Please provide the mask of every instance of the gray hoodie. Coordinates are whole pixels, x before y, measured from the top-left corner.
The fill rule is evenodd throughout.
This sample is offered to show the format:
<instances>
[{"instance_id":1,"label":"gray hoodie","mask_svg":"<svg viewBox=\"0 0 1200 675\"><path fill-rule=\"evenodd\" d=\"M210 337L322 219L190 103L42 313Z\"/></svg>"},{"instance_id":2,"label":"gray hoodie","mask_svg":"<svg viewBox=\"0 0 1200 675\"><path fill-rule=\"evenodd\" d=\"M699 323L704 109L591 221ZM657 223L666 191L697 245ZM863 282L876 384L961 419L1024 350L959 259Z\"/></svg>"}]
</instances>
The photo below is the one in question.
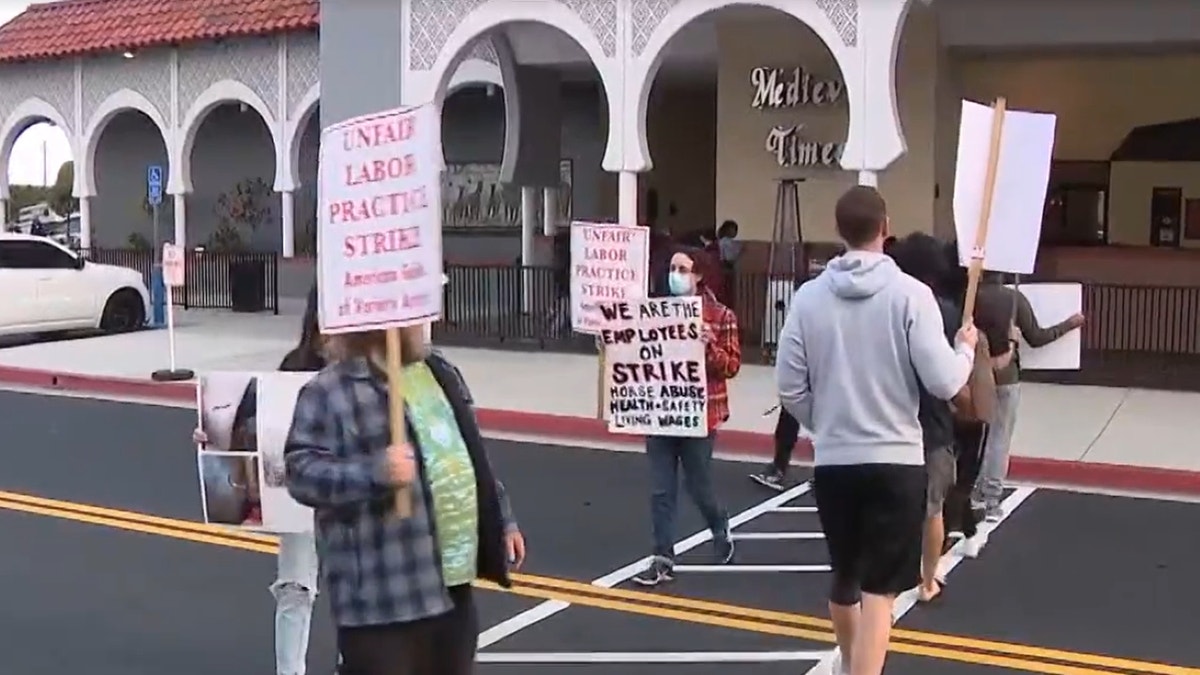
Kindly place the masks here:
<instances>
[{"instance_id":1,"label":"gray hoodie","mask_svg":"<svg viewBox=\"0 0 1200 675\"><path fill-rule=\"evenodd\" d=\"M918 420L920 381L933 396L948 401L966 384L973 363L973 352L963 344L953 348L946 340L941 311L929 287L902 272L888 255L854 250L829 262L823 273L796 291L779 339L776 374L782 406L812 432L816 465L884 464L923 465L924 461L922 430Z\"/></svg>"}]
</instances>

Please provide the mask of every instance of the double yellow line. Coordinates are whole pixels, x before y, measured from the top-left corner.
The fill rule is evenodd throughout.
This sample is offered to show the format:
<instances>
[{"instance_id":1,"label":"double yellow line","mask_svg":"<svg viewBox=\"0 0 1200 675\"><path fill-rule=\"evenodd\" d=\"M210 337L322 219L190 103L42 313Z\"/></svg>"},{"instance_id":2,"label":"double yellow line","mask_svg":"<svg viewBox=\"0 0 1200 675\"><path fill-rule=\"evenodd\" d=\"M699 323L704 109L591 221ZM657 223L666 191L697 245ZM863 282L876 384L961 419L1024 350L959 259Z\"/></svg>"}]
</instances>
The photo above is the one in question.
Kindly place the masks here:
<instances>
[{"instance_id":1,"label":"double yellow line","mask_svg":"<svg viewBox=\"0 0 1200 675\"><path fill-rule=\"evenodd\" d=\"M736 630L829 643L834 642L831 622L820 618L661 594L600 587L585 583L552 577L516 574L510 594L542 600L556 600L571 604ZM1135 675L1200 675L1200 669L927 632L894 629L891 652L1052 675L1093 675L1112 672ZM0 508L153 535L268 554L278 553L278 540L275 536L236 531L221 527L146 514L0 491ZM481 582L480 587L495 591L500 588Z\"/></svg>"}]
</instances>

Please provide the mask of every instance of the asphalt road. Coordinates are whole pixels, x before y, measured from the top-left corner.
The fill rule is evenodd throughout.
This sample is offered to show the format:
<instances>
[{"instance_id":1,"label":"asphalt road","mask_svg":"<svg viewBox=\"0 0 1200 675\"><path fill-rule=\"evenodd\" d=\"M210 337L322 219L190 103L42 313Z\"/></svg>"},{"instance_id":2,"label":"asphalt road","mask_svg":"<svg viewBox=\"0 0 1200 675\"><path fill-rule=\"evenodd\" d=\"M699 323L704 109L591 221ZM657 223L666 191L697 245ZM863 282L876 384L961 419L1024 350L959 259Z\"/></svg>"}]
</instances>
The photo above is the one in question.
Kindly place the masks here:
<instances>
[{"instance_id":1,"label":"asphalt road","mask_svg":"<svg viewBox=\"0 0 1200 675\"><path fill-rule=\"evenodd\" d=\"M202 675L272 671L272 556L1 509L0 534L7 543L0 555L0 672L27 675L85 672L91 675ZM1200 643L1193 638L1200 586L1194 574L1200 506L1044 491L1036 491L994 534L981 559L965 562L952 573L944 602L915 609L901 620L901 628L1200 667ZM194 453L188 437L196 419L193 411L79 399L0 392L0 438L5 438L0 490L191 520L201 516ZM638 454L492 441L493 459L507 484L531 550L524 573L587 582L645 556L649 546L646 470ZM518 632L485 651L489 653L535 652L827 651L829 642L577 605ZM737 572L683 574L663 594L823 618L824 573ZM577 675L712 675L732 670L750 675L806 674L813 662L757 664L482 664L483 675L571 673ZM821 540L748 540L739 542L739 565L823 564L827 561ZM743 512L770 496L744 478L748 466L719 462L715 479L731 513ZM985 667L900 653L891 657L887 672L905 675L982 672ZM814 513L775 513L759 516L735 530L739 533L820 532ZM480 591L481 624L488 628L539 604L539 599ZM314 675L331 672L334 655L332 630L322 606L313 633L310 661ZM681 502L680 539L702 527L692 508ZM682 557L680 562L706 562L706 545ZM788 505L812 505L806 494ZM992 666L990 672L1030 672Z\"/></svg>"}]
</instances>

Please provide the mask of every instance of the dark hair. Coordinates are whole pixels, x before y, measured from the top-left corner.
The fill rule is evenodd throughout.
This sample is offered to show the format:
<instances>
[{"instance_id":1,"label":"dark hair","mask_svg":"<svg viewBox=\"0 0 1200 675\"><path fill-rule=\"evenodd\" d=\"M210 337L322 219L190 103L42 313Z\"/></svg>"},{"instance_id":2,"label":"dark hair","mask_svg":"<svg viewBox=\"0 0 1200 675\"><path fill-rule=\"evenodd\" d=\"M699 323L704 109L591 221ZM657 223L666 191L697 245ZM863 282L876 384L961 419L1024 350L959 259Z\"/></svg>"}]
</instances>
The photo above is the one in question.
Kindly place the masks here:
<instances>
[{"instance_id":1,"label":"dark hair","mask_svg":"<svg viewBox=\"0 0 1200 675\"><path fill-rule=\"evenodd\" d=\"M720 272L719 267L712 255L700 248L688 246L680 246L671 251L671 258L676 254L682 254L688 256L693 262L693 273L699 277L698 284L702 289L708 287L708 282L717 283Z\"/></svg>"},{"instance_id":2,"label":"dark hair","mask_svg":"<svg viewBox=\"0 0 1200 675\"><path fill-rule=\"evenodd\" d=\"M737 222L733 220L725 220L720 226L717 231L717 236L721 238L728 236L729 237L735 237L738 235L739 227Z\"/></svg>"},{"instance_id":3,"label":"dark hair","mask_svg":"<svg viewBox=\"0 0 1200 675\"><path fill-rule=\"evenodd\" d=\"M849 188L838 200L835 209L836 230L841 238L852 248L859 248L868 244L878 238L882 232L887 215L886 202L878 191L872 187L860 185Z\"/></svg>"},{"instance_id":4,"label":"dark hair","mask_svg":"<svg viewBox=\"0 0 1200 675\"><path fill-rule=\"evenodd\" d=\"M322 353L320 339L318 297L317 287L315 283L309 294L305 311L302 319L301 332L298 344L286 355L281 364L280 369L290 371L301 371L320 370L323 366L325 361Z\"/></svg>"},{"instance_id":5,"label":"dark hair","mask_svg":"<svg viewBox=\"0 0 1200 675\"><path fill-rule=\"evenodd\" d=\"M896 242L891 248L891 254L902 271L926 284L937 291L941 291L948 272L944 244L927 233L915 232Z\"/></svg>"}]
</instances>

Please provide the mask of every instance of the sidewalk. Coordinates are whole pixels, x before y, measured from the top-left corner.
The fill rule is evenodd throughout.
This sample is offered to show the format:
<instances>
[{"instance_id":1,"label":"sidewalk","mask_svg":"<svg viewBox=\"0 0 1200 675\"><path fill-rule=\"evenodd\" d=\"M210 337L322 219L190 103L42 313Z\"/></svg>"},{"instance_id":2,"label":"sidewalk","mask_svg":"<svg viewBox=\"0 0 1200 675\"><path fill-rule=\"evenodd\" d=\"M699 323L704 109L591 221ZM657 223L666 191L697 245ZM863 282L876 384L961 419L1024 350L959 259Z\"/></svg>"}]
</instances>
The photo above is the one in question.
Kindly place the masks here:
<instances>
[{"instance_id":1,"label":"sidewalk","mask_svg":"<svg viewBox=\"0 0 1200 675\"><path fill-rule=\"evenodd\" d=\"M1125 490L1182 492L1200 495L1200 450L1189 434L1200 403L1200 394L1143 390L1024 383L1014 446L1014 476L1044 482ZM461 369L475 396L483 423L492 430L621 442L629 438L608 436L596 416L597 362L593 355L445 348L444 353ZM104 393L185 399L195 396L191 386L149 383L150 372L168 366L167 337L165 331L148 331L134 334L0 348L0 383L84 390ZM290 311L277 316L241 315L212 311L180 311L177 320L177 365L200 372L215 370L273 370L298 337L298 317ZM775 415L763 416L777 402L771 367L747 364L731 385L732 414L718 444L723 451L769 454ZM1129 468L1144 469L1135 480ZM809 448L797 450L803 460Z\"/></svg>"}]
</instances>

